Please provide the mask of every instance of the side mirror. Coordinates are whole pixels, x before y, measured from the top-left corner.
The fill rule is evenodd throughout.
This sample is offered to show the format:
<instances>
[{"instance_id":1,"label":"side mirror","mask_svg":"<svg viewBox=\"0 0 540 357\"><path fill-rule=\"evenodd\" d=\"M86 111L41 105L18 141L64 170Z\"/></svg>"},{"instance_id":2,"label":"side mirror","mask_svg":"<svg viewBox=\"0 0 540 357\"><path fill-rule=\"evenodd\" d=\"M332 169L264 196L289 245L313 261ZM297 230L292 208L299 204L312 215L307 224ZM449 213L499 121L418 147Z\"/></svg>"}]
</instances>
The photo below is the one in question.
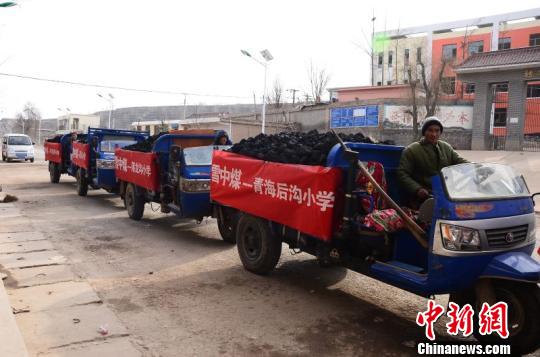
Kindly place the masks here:
<instances>
[{"instance_id":1,"label":"side mirror","mask_svg":"<svg viewBox=\"0 0 540 357\"><path fill-rule=\"evenodd\" d=\"M540 195L540 192L537 192L531 195L531 199L533 200L533 206L535 206L535 202L534 200L535 196L536 196Z\"/></svg>"}]
</instances>

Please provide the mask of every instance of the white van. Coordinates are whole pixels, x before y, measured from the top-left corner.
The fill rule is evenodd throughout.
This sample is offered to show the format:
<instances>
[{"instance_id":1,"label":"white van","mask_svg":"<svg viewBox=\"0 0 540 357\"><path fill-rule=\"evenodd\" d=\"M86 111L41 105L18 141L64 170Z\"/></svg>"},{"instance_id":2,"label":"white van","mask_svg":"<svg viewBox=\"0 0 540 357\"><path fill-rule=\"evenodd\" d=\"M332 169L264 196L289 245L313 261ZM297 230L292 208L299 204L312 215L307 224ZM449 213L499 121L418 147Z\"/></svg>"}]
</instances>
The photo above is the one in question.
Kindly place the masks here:
<instances>
[{"instance_id":1,"label":"white van","mask_svg":"<svg viewBox=\"0 0 540 357\"><path fill-rule=\"evenodd\" d=\"M27 161L34 162L34 144L29 136L22 134L5 134L2 139L2 161L23 160Z\"/></svg>"}]
</instances>

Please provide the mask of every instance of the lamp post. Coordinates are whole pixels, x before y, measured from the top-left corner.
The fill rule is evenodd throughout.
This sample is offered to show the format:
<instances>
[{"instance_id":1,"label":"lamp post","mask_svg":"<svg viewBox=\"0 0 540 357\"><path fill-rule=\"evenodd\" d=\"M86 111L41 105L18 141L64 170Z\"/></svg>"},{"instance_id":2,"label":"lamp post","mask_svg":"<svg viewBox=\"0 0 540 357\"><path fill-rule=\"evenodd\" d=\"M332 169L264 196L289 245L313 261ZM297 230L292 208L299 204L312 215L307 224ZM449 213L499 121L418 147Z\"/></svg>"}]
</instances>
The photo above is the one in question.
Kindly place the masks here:
<instances>
[{"instance_id":1,"label":"lamp post","mask_svg":"<svg viewBox=\"0 0 540 357\"><path fill-rule=\"evenodd\" d=\"M273 60L273 57L269 51L266 49L259 52L264 59L264 62L257 59L252 56L249 52L245 50L241 50L242 54L252 59L264 67L264 82L263 95L262 116L262 127L261 131L264 135L265 131L265 114L266 102L266 98L267 84L266 86L267 78L267 69L269 61Z\"/></svg>"},{"instance_id":2,"label":"lamp post","mask_svg":"<svg viewBox=\"0 0 540 357\"><path fill-rule=\"evenodd\" d=\"M114 108L114 102L113 104L114 96L110 93L108 93L108 97L105 96L99 93L96 95L110 103L110 106L108 122L108 128L111 129L111 120L112 112ZM114 120L113 122L113 128L114 126Z\"/></svg>"}]
</instances>

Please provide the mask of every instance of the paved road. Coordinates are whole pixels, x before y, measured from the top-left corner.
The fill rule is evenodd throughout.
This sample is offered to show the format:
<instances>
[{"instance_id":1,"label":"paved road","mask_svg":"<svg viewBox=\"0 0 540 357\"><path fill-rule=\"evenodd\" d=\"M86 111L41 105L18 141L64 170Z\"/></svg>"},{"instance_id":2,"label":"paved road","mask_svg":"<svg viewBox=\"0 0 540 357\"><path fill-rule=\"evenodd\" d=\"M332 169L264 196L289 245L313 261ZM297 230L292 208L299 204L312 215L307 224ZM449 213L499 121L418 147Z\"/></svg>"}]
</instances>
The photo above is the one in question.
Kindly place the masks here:
<instances>
[{"instance_id":1,"label":"paved road","mask_svg":"<svg viewBox=\"0 0 540 357\"><path fill-rule=\"evenodd\" d=\"M221 240L214 221L209 220L200 224L155 212L147 204L144 218L139 222L130 221L119 198L102 191L90 191L87 198L76 196L74 179L64 176L58 185L49 184L46 165L42 162L30 163L0 163L0 179L5 189L19 197L17 205L25 217L50 240L55 249L66 256L74 273L89 282L106 307L112 310L127 329L137 349L145 356L236 355L306 356L311 355L340 356L416 355L415 342L422 340L423 332L414 322L417 312L425 310L426 300L341 268L320 269L311 256L305 254L291 255L285 245L277 270L269 276L261 277L248 273L242 267L235 248ZM439 329L441 341L453 339ZM443 304L446 297L436 297Z\"/></svg>"}]
</instances>

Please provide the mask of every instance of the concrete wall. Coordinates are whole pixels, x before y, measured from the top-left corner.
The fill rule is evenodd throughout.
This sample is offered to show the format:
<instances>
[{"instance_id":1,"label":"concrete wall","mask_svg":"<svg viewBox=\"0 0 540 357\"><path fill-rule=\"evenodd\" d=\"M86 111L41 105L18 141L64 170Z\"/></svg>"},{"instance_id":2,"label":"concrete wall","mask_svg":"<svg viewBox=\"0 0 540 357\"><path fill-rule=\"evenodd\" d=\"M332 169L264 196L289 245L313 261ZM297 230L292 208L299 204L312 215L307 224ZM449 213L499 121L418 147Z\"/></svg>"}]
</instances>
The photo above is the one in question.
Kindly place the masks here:
<instances>
[{"instance_id":1,"label":"concrete wall","mask_svg":"<svg viewBox=\"0 0 540 357\"><path fill-rule=\"evenodd\" d=\"M360 132L377 140L391 140L400 145L407 145L414 141L412 128L403 128L395 129L383 127L384 111L384 106L389 101L373 100L360 101L302 108L298 108L289 112L284 111L267 113L266 118L266 133L271 134L283 131L299 130L305 132L312 130L329 131L330 112L331 108L367 105L379 105L379 126L368 128L356 128L336 129L337 132L355 133ZM261 124L260 115L240 115L231 117L231 122L233 137L235 141L258 135L261 131ZM448 142L457 149L469 150L471 147L472 129L444 129L442 139ZM407 102L397 100L390 103L403 105ZM229 119L223 119L223 123L229 123Z\"/></svg>"}]
</instances>

